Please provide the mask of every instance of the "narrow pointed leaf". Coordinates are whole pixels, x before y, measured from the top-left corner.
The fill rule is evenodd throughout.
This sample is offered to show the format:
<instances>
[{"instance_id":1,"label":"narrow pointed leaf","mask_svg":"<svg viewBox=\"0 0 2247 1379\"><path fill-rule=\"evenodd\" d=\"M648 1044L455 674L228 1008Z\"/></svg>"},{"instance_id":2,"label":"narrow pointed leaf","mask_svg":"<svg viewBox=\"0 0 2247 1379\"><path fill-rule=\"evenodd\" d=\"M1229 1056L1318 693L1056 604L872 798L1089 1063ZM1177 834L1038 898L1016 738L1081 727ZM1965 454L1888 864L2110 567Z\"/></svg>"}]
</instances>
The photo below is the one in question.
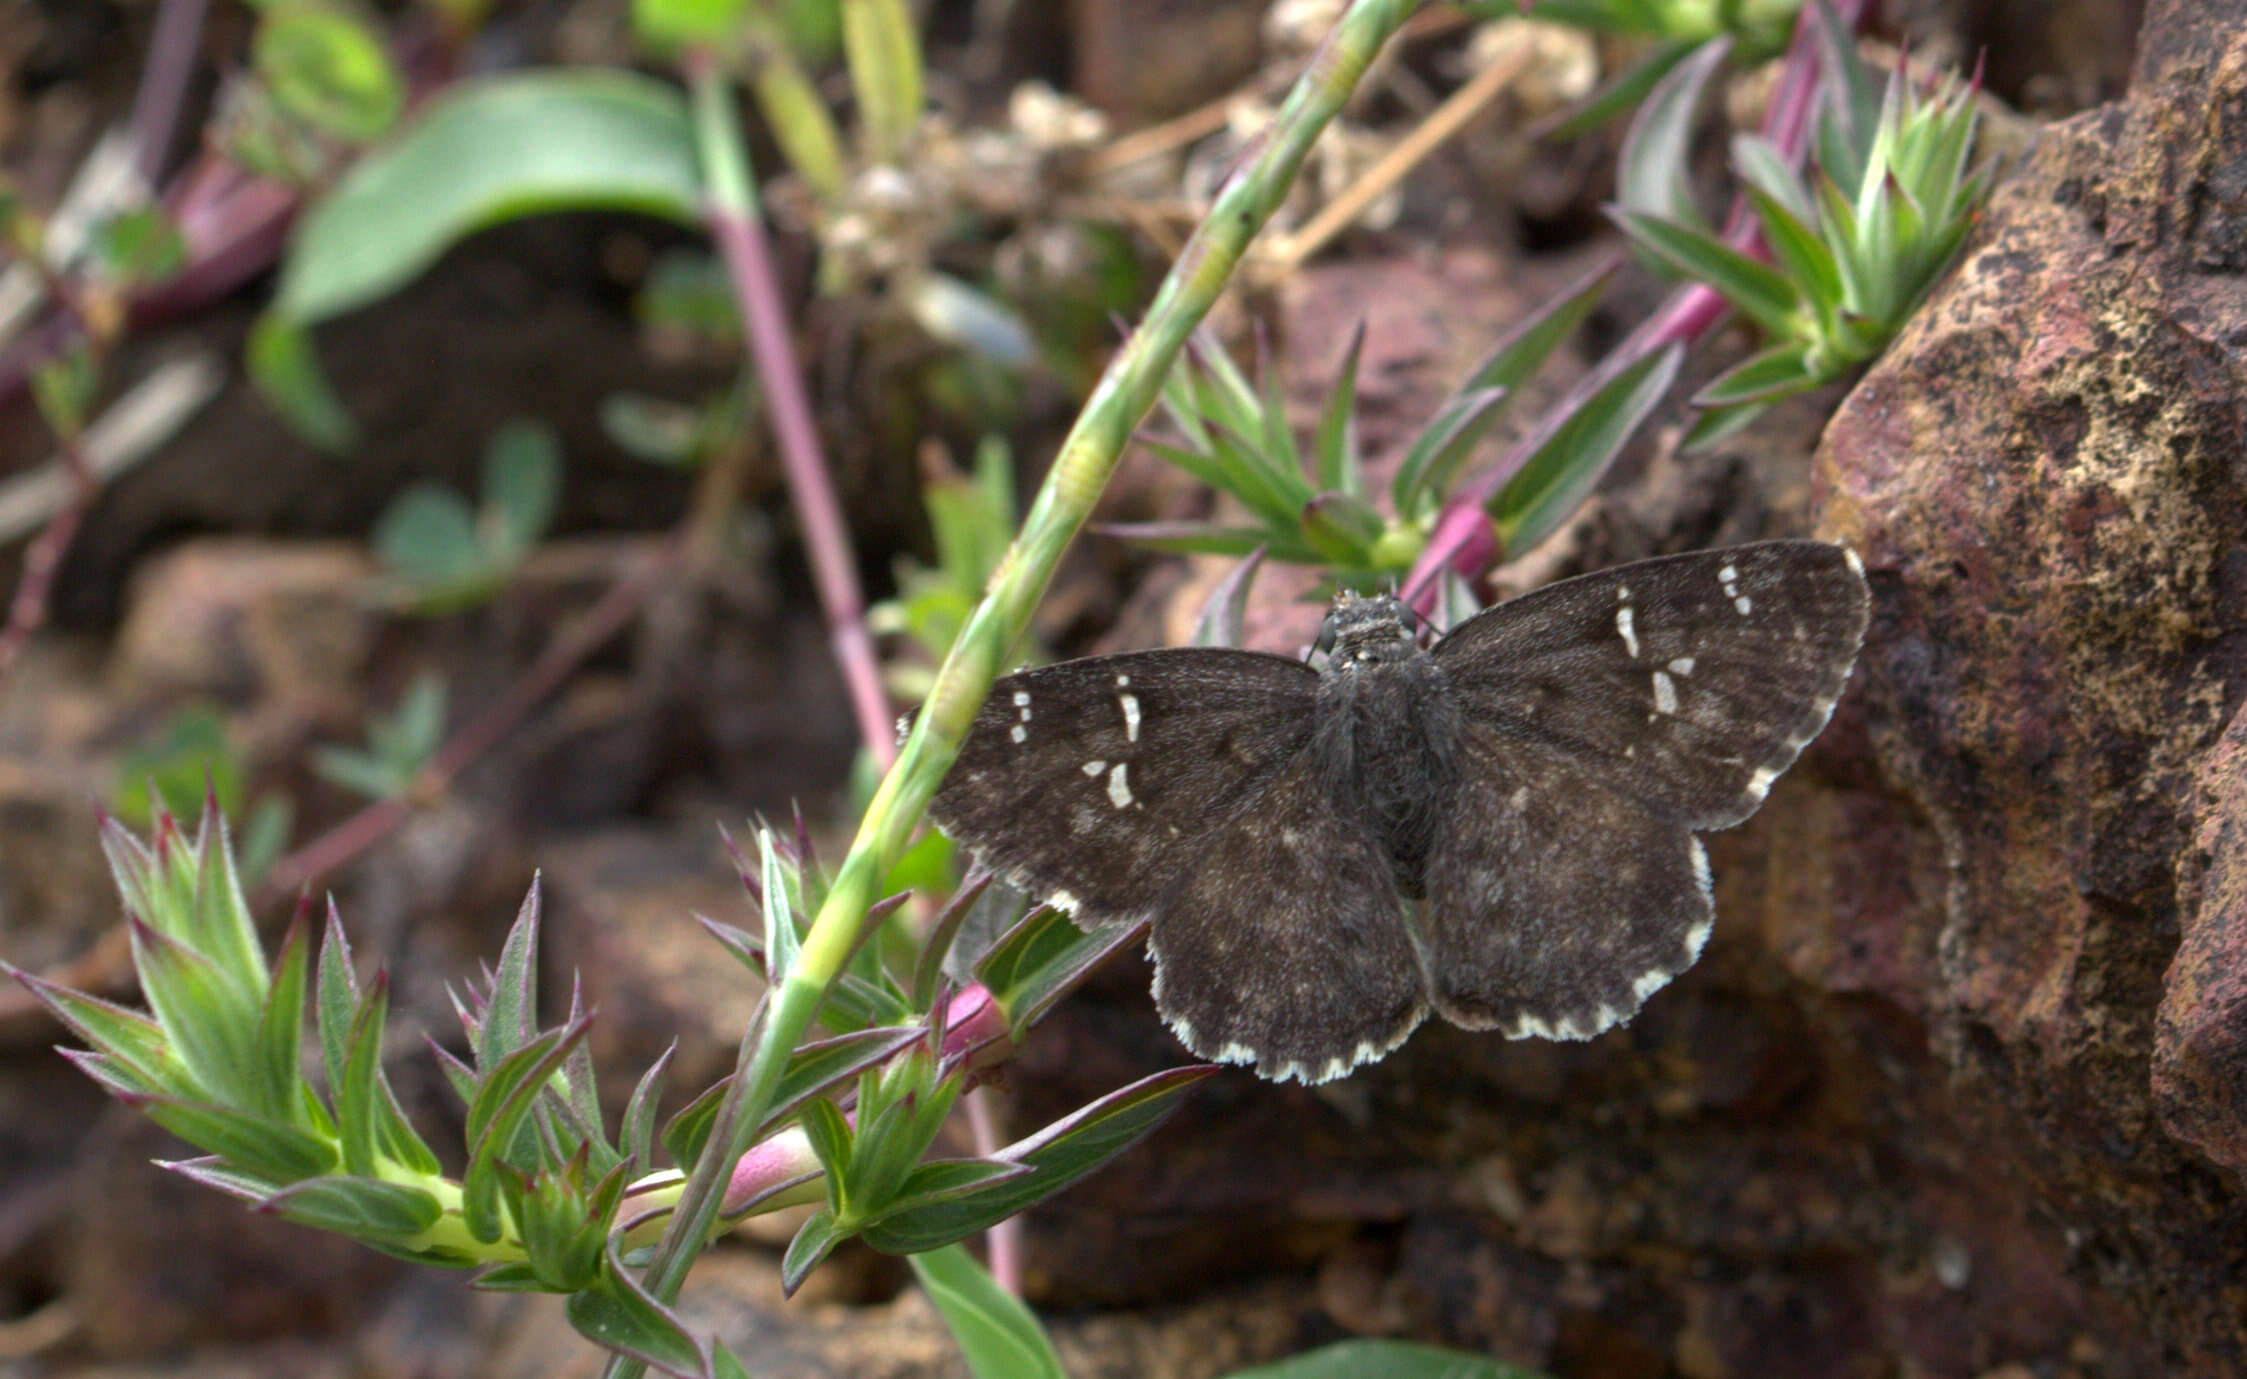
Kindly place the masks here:
<instances>
[{"instance_id":1,"label":"narrow pointed leaf","mask_svg":"<svg viewBox=\"0 0 2247 1379\"><path fill-rule=\"evenodd\" d=\"M130 922L134 966L140 976L143 995L164 1031L177 1060L205 1093L234 1104L248 1104L247 1085L255 1082L256 1014L243 993L220 967L198 953L136 918Z\"/></svg>"},{"instance_id":2,"label":"narrow pointed leaf","mask_svg":"<svg viewBox=\"0 0 2247 1379\"><path fill-rule=\"evenodd\" d=\"M1501 414L1510 394L1506 388L1496 386L1465 391L1450 398L1416 438L1392 479L1392 499L1400 516L1411 518L1438 505L1454 474Z\"/></svg>"},{"instance_id":3,"label":"narrow pointed leaf","mask_svg":"<svg viewBox=\"0 0 2247 1379\"><path fill-rule=\"evenodd\" d=\"M323 1055L323 1063L331 1089L342 1076L350 1028L357 1009L357 990L349 945L332 895L328 904L315 980L316 992L315 1014Z\"/></svg>"},{"instance_id":4,"label":"narrow pointed leaf","mask_svg":"<svg viewBox=\"0 0 2247 1379\"><path fill-rule=\"evenodd\" d=\"M327 1141L287 1123L218 1106L159 1095L129 1097L130 1103L181 1139L225 1160L230 1167L278 1182L293 1182L327 1173L337 1165L337 1153Z\"/></svg>"},{"instance_id":5,"label":"narrow pointed leaf","mask_svg":"<svg viewBox=\"0 0 2247 1379\"><path fill-rule=\"evenodd\" d=\"M1243 637L1247 596L1265 555L1265 548L1260 546L1234 567L1212 592L1197 619L1190 643L1198 647L1238 647Z\"/></svg>"},{"instance_id":6,"label":"narrow pointed leaf","mask_svg":"<svg viewBox=\"0 0 2247 1379\"><path fill-rule=\"evenodd\" d=\"M1818 385L1822 380L1812 375L1805 364L1802 345L1789 341L1757 353L1706 385L1691 401L1695 407L1705 409L1726 407L1748 402L1768 402Z\"/></svg>"},{"instance_id":7,"label":"narrow pointed leaf","mask_svg":"<svg viewBox=\"0 0 2247 1379\"><path fill-rule=\"evenodd\" d=\"M633 1357L668 1374L690 1379L708 1379L712 1366L707 1348L676 1314L649 1295L617 1257L614 1236L607 1245L604 1270L595 1286L569 1295L564 1312L572 1328L602 1348Z\"/></svg>"},{"instance_id":8,"label":"narrow pointed leaf","mask_svg":"<svg viewBox=\"0 0 2247 1379\"><path fill-rule=\"evenodd\" d=\"M1650 90L1700 45L1701 39L1670 39L1647 50L1637 63L1556 121L1538 124L1530 130L1533 137L1549 140L1570 140L1599 128L1637 107Z\"/></svg>"},{"instance_id":9,"label":"narrow pointed leaf","mask_svg":"<svg viewBox=\"0 0 2247 1379\"><path fill-rule=\"evenodd\" d=\"M1361 317L1353 331L1322 411L1315 438L1316 481L1321 489L1362 496L1363 481L1358 442L1356 406L1361 355L1367 325Z\"/></svg>"},{"instance_id":10,"label":"narrow pointed leaf","mask_svg":"<svg viewBox=\"0 0 2247 1379\"><path fill-rule=\"evenodd\" d=\"M1768 265L1746 256L1713 236L1664 219L1621 211L1615 217L1634 242L1689 276L1718 290L1731 305L1753 318L1771 338L1784 339L1792 334L1798 319L1796 291L1786 277Z\"/></svg>"},{"instance_id":11,"label":"narrow pointed leaf","mask_svg":"<svg viewBox=\"0 0 2247 1379\"><path fill-rule=\"evenodd\" d=\"M150 1084L164 1084L176 1067L168 1043L157 1021L142 1013L50 981L1 961L0 970L26 987L66 1028L94 1049L129 1068Z\"/></svg>"},{"instance_id":12,"label":"narrow pointed leaf","mask_svg":"<svg viewBox=\"0 0 2247 1379\"><path fill-rule=\"evenodd\" d=\"M1270 542L1269 533L1258 529L1227 527L1195 522L1101 523L1095 528L1102 534L1164 552L1243 556Z\"/></svg>"},{"instance_id":13,"label":"narrow pointed leaf","mask_svg":"<svg viewBox=\"0 0 2247 1379\"><path fill-rule=\"evenodd\" d=\"M1299 525L1304 538L1330 565L1357 569L1367 564L1370 549L1383 533L1384 525L1379 514L1362 500L1339 493L1326 493L1315 496L1303 509Z\"/></svg>"},{"instance_id":14,"label":"narrow pointed leaf","mask_svg":"<svg viewBox=\"0 0 2247 1379\"><path fill-rule=\"evenodd\" d=\"M1706 219L1695 204L1687 175L1697 113L1703 90L1731 51L1729 38L1710 39L1682 60L1658 81L1635 117L1620 151L1617 178L1617 201L1635 213L1669 218L1691 226L1706 226Z\"/></svg>"},{"instance_id":15,"label":"narrow pointed leaf","mask_svg":"<svg viewBox=\"0 0 2247 1379\"><path fill-rule=\"evenodd\" d=\"M834 1087L837 1083L882 1062L914 1043L925 1032L917 1025L872 1027L801 1046L792 1055L774 1091L765 1124L769 1127L786 1119L807 1101Z\"/></svg>"},{"instance_id":16,"label":"narrow pointed leaf","mask_svg":"<svg viewBox=\"0 0 2247 1379\"><path fill-rule=\"evenodd\" d=\"M944 971L945 961L960 930L993 879L990 873L986 872L971 879L954 894L929 930L916 961L911 991L913 1004L924 1007L930 1003Z\"/></svg>"},{"instance_id":17,"label":"narrow pointed leaf","mask_svg":"<svg viewBox=\"0 0 2247 1379\"><path fill-rule=\"evenodd\" d=\"M1109 955L1139 939L1143 926L1122 925L1104 926L1088 932L1077 927L1064 913L1047 905L1036 908L999 941L976 968L976 974L1006 1018L1009 1029L1017 1035L1042 1016L1052 1003Z\"/></svg>"},{"instance_id":18,"label":"narrow pointed leaf","mask_svg":"<svg viewBox=\"0 0 2247 1379\"><path fill-rule=\"evenodd\" d=\"M618 1144L626 1155L645 1170L653 1167L657 1107L660 1099L664 1075L678 1047L675 1039L645 1072L635 1087L620 1122Z\"/></svg>"},{"instance_id":19,"label":"narrow pointed leaf","mask_svg":"<svg viewBox=\"0 0 2247 1379\"><path fill-rule=\"evenodd\" d=\"M1488 506L1504 550L1514 553L1529 549L1557 529L1578 508L1615 457L1665 395L1679 368L1683 348L1673 344L1620 370L1540 444Z\"/></svg>"},{"instance_id":20,"label":"narrow pointed leaf","mask_svg":"<svg viewBox=\"0 0 2247 1379\"><path fill-rule=\"evenodd\" d=\"M1755 187L1747 192L1776 264L1809 306L1821 327L1828 326L1840 310L1844 294L1839 270L1829 249L1806 220L1798 219L1791 209Z\"/></svg>"},{"instance_id":21,"label":"narrow pointed leaf","mask_svg":"<svg viewBox=\"0 0 2247 1379\"><path fill-rule=\"evenodd\" d=\"M852 1234L839 1226L831 1210L821 1209L808 1218L791 1240L782 1260L782 1279L784 1295L791 1296L809 1274L836 1246Z\"/></svg>"},{"instance_id":22,"label":"narrow pointed leaf","mask_svg":"<svg viewBox=\"0 0 2247 1379\"><path fill-rule=\"evenodd\" d=\"M934 1205L888 1215L877 1224L881 1249L897 1253L916 1253L959 1241L1065 1189L1102 1166L1157 1126L1175 1110L1185 1092L1218 1069L1199 1065L1157 1074L1103 1097L1036 1134L988 1157L1029 1166L1037 1171L1026 1177L994 1183Z\"/></svg>"},{"instance_id":23,"label":"narrow pointed leaf","mask_svg":"<svg viewBox=\"0 0 2247 1379\"><path fill-rule=\"evenodd\" d=\"M480 1026L481 1037L472 1041L478 1070L489 1070L530 1041L537 1033L537 956L542 898L542 880L535 875L508 932L490 986L489 1002Z\"/></svg>"},{"instance_id":24,"label":"narrow pointed leaf","mask_svg":"<svg viewBox=\"0 0 2247 1379\"><path fill-rule=\"evenodd\" d=\"M298 1182L266 1198L260 1208L295 1223L360 1239L372 1237L405 1240L423 1233L436 1224L442 1215L442 1205L428 1192L408 1185L365 1177L329 1175Z\"/></svg>"}]
</instances>

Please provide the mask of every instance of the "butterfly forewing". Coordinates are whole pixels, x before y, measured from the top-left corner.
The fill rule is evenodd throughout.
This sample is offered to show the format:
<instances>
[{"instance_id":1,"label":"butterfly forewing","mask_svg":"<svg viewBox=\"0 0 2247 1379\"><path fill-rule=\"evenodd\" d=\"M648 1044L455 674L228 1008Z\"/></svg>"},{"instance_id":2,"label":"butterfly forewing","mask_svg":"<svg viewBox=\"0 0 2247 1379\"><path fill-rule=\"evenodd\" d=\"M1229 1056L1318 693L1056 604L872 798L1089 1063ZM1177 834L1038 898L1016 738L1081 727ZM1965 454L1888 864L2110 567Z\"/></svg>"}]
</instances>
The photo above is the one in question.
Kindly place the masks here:
<instances>
[{"instance_id":1,"label":"butterfly forewing","mask_svg":"<svg viewBox=\"0 0 2247 1379\"><path fill-rule=\"evenodd\" d=\"M1203 1058L1252 1064L1266 1078L1324 1082L1394 1049L1425 1016L1427 991L1386 855L1376 842L1376 833L1347 802L1335 800L1314 753L1303 752L1273 778L1261 797L1214 834L1205 865L1190 865L1162 907L1149 939L1157 1007L1184 1044Z\"/></svg>"},{"instance_id":2,"label":"butterfly forewing","mask_svg":"<svg viewBox=\"0 0 2247 1379\"><path fill-rule=\"evenodd\" d=\"M1752 814L1773 781L1828 720L1867 625L1868 598L1857 558L1843 546L1786 540L1645 561L1550 585L1477 615L1440 643L1434 654L1468 720L1508 740L1535 742L1563 755L1570 766L1621 791L1687 829L1726 828Z\"/></svg>"},{"instance_id":3,"label":"butterfly forewing","mask_svg":"<svg viewBox=\"0 0 2247 1379\"><path fill-rule=\"evenodd\" d=\"M1451 829L1439 836L1429 859L1422 919L1437 1012L1467 1029L1499 1029L1511 1037L1588 1038L1630 1017L1651 993L1694 962L1710 930L1713 911L1703 847L1688 830L1540 743L1470 726L1463 741L1464 767L1458 774L1445 812L1478 825Z\"/></svg>"},{"instance_id":4,"label":"butterfly forewing","mask_svg":"<svg viewBox=\"0 0 2247 1379\"><path fill-rule=\"evenodd\" d=\"M1150 916L1169 888L1209 850L1214 833L1300 753L1311 736L1318 676L1304 664L1282 657L1228 649L1129 653L1064 663L1000 678L983 705L930 812L941 829L1023 890L1071 910L1086 923L1127 922Z\"/></svg>"}]
</instances>

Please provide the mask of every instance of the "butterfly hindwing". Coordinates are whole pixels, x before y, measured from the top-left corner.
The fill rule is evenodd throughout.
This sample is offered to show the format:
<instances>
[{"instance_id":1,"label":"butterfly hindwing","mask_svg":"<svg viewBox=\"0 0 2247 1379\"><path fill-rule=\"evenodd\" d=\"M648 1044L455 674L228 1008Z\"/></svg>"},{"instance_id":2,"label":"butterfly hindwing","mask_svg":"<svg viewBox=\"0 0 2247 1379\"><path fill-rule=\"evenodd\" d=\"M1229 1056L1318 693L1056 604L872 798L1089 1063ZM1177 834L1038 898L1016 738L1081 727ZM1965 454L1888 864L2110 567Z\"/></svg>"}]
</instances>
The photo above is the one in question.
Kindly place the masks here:
<instances>
[{"instance_id":1,"label":"butterfly hindwing","mask_svg":"<svg viewBox=\"0 0 2247 1379\"><path fill-rule=\"evenodd\" d=\"M1537 741L1689 829L1735 825L1754 811L1774 780L1827 721L1867 625L1868 598L1860 566L1847 548L1819 541L1779 541L1644 561L1553 584L1495 607L1462 624L1433 651L1468 720L1509 740Z\"/></svg>"},{"instance_id":2,"label":"butterfly hindwing","mask_svg":"<svg viewBox=\"0 0 2247 1379\"><path fill-rule=\"evenodd\" d=\"M1536 743L1501 738L1486 728L1471 725L1462 744L1465 761L1444 812L1477 825L1450 829L1437 839L1429 859L1422 919L1436 1010L1450 1022L1472 1029L1499 1029L1511 1037L1588 1038L1630 1017L1651 993L1694 962L1710 931L1713 911L1705 852L1693 833Z\"/></svg>"},{"instance_id":3,"label":"butterfly hindwing","mask_svg":"<svg viewBox=\"0 0 2247 1379\"><path fill-rule=\"evenodd\" d=\"M1189 867L1159 911L1149 939L1156 1005L1183 1043L1205 1059L1252 1064L1266 1078L1322 1083L1389 1052L1419 1024L1427 1011L1426 986L1386 856L1357 810L1335 800L1314 753L1303 752L1212 838L1208 864Z\"/></svg>"},{"instance_id":4,"label":"butterfly hindwing","mask_svg":"<svg viewBox=\"0 0 2247 1379\"><path fill-rule=\"evenodd\" d=\"M986 699L930 812L941 829L1026 892L1071 910L1085 923L1129 922L1148 917L1170 887L1207 852L1214 833L1302 749L1311 736L1318 676L1299 661L1255 652L1196 649L1138 652L1069 662L1001 677Z\"/></svg>"}]
</instances>

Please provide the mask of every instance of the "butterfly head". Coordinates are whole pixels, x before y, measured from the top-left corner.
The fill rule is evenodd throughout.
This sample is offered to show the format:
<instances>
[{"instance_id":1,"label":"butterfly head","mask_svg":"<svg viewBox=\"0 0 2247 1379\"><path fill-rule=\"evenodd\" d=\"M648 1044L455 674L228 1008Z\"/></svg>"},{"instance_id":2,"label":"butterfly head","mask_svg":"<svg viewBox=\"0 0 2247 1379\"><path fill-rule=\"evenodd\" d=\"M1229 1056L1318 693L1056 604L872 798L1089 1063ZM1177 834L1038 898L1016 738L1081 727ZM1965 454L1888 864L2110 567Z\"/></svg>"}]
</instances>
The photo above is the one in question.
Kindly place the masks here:
<instances>
[{"instance_id":1,"label":"butterfly head","mask_svg":"<svg viewBox=\"0 0 2247 1379\"><path fill-rule=\"evenodd\" d=\"M1406 660L1420 653L1414 637L1415 617L1407 606L1389 594L1362 596L1346 590L1339 592L1322 625L1316 648L1327 654L1329 666L1375 664Z\"/></svg>"}]
</instances>

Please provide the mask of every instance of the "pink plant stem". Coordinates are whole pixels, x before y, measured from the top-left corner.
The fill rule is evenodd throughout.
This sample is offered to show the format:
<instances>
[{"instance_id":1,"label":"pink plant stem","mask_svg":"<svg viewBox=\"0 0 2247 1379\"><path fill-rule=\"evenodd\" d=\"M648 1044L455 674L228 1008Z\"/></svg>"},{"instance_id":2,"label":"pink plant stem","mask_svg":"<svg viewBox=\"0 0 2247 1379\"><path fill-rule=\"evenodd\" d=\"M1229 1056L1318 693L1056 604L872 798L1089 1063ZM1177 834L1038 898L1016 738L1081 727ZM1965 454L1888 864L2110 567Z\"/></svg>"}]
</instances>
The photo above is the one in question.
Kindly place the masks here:
<instances>
[{"instance_id":1,"label":"pink plant stem","mask_svg":"<svg viewBox=\"0 0 2247 1379\"><path fill-rule=\"evenodd\" d=\"M189 78L198 54L198 38L207 8L207 0L161 0L131 115L136 167L142 180L151 187L158 183L174 137Z\"/></svg>"},{"instance_id":2,"label":"pink plant stem","mask_svg":"<svg viewBox=\"0 0 2247 1379\"><path fill-rule=\"evenodd\" d=\"M712 195L705 206L708 227L726 265L754 366L761 384L789 491L805 540L835 659L844 679L863 742L883 770L893 761L896 749L894 719L881 681L852 547L824 458L762 222L753 206L724 195ZM697 51L686 56L688 80L698 86L725 81L708 53Z\"/></svg>"},{"instance_id":3,"label":"pink plant stem","mask_svg":"<svg viewBox=\"0 0 2247 1379\"><path fill-rule=\"evenodd\" d=\"M99 488L77 437L67 437L61 445L61 459L72 481L72 494L25 551L5 627L0 629L0 683L4 683L11 667L30 638L47 619L55 577Z\"/></svg>"},{"instance_id":4,"label":"pink plant stem","mask_svg":"<svg viewBox=\"0 0 2247 1379\"><path fill-rule=\"evenodd\" d=\"M1022 1220L1018 1214L994 1224L985 1233L988 1268L997 1284L1010 1293L1020 1296L1022 1285ZM994 1089L986 1086L974 1088L966 1094L967 1111L975 1152L980 1157L988 1157L1003 1146Z\"/></svg>"}]
</instances>

